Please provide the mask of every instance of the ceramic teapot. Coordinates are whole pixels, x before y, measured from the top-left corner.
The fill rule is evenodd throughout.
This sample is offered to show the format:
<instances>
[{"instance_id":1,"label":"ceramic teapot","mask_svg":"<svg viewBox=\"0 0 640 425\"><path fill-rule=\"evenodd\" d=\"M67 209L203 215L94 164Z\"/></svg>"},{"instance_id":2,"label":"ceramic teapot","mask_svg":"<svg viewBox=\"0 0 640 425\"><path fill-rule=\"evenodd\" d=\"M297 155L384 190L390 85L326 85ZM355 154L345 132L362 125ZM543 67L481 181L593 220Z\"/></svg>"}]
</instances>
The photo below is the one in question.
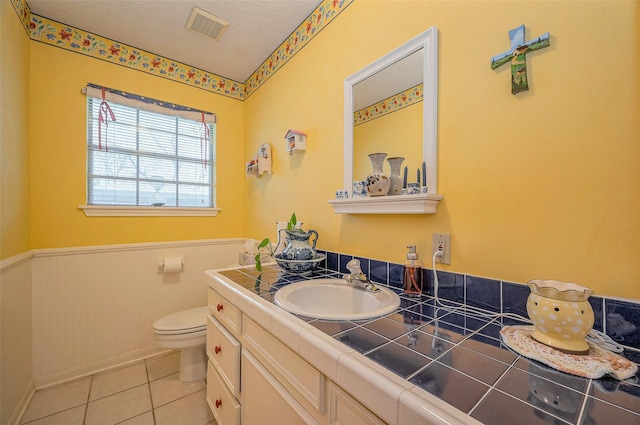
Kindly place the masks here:
<instances>
[{"instance_id":1,"label":"ceramic teapot","mask_svg":"<svg viewBox=\"0 0 640 425\"><path fill-rule=\"evenodd\" d=\"M318 233L314 230L310 230L306 232L285 230L287 237L287 244L282 253L282 258L288 260L310 260L316 258L316 246L318 238ZM310 241L311 235L315 235L314 239Z\"/></svg>"}]
</instances>

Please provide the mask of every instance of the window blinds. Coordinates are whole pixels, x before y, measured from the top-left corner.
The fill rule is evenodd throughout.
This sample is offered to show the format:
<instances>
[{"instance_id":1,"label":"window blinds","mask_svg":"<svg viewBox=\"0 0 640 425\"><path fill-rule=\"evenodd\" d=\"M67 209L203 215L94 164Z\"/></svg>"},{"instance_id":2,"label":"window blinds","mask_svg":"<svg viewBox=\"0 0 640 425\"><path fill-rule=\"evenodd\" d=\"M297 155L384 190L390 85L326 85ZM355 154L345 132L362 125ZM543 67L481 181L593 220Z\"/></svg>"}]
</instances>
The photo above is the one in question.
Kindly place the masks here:
<instances>
[{"instance_id":1,"label":"window blinds","mask_svg":"<svg viewBox=\"0 0 640 425\"><path fill-rule=\"evenodd\" d=\"M87 205L178 207L194 207L213 208L215 201L215 186L214 182L216 126L214 114L147 98L92 85L87 85ZM106 114L105 102L108 110Z\"/></svg>"}]
</instances>

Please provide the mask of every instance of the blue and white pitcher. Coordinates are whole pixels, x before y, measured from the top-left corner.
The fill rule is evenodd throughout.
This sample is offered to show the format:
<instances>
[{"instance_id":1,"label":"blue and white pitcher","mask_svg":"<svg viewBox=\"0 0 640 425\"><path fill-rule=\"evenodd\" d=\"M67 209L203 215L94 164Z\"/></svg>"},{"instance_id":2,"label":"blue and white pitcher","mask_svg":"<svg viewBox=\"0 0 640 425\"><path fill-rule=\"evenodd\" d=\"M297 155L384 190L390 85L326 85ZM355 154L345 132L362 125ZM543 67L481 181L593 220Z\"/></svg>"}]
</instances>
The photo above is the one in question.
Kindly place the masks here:
<instances>
[{"instance_id":1,"label":"blue and white pitcher","mask_svg":"<svg viewBox=\"0 0 640 425\"><path fill-rule=\"evenodd\" d=\"M287 245L282 253L282 258L289 260L310 260L316 258L316 246L318 238L318 233L314 230L310 230L305 232L285 230L287 237ZM312 235L316 235L313 241L309 241Z\"/></svg>"}]
</instances>

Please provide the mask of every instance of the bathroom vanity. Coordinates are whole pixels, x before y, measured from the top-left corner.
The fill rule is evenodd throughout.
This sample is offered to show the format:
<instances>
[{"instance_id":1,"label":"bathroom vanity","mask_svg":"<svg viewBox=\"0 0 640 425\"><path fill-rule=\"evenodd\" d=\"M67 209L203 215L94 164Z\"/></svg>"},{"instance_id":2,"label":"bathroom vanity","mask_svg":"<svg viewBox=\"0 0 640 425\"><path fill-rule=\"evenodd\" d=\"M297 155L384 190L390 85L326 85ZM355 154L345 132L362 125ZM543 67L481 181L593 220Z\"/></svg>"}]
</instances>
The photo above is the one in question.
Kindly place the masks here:
<instances>
[{"instance_id":1,"label":"bathroom vanity","mask_svg":"<svg viewBox=\"0 0 640 425\"><path fill-rule=\"evenodd\" d=\"M438 308L431 297L406 298L401 295L401 304L396 311L383 317L357 321L312 319L294 315L274 305L274 294L280 287L302 279L339 278L338 272L323 269L304 277L283 274L277 266L264 266L262 274L249 267L207 271L209 317L207 343L208 366L207 400L219 425L286 424L493 424L526 423L593 424L615 423L640 423L640 384L636 377L626 381L590 380L560 373L528 360L504 348L499 339L500 322L466 314L463 307Z\"/></svg>"},{"instance_id":2,"label":"bathroom vanity","mask_svg":"<svg viewBox=\"0 0 640 425\"><path fill-rule=\"evenodd\" d=\"M261 280L256 280L259 275L251 266L244 269L205 272L209 287L208 302L209 311L207 347L208 363L207 399L219 425L259 424L322 424L451 423L460 412L363 356L355 350L332 338L324 332L274 305L272 299L280 277L278 269L272 266L264 267ZM469 418L468 423L479 423Z\"/></svg>"}]
</instances>

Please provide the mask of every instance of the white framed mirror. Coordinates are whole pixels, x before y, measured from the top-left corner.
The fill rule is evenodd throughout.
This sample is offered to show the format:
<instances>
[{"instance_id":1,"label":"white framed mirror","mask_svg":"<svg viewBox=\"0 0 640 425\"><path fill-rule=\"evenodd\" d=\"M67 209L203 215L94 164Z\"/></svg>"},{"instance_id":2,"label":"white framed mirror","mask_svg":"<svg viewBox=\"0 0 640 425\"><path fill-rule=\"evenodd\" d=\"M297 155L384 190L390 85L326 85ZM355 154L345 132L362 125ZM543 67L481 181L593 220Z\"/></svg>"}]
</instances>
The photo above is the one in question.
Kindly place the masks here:
<instances>
[{"instance_id":1,"label":"white framed mirror","mask_svg":"<svg viewBox=\"0 0 640 425\"><path fill-rule=\"evenodd\" d=\"M345 79L344 84L344 186L349 192L350 198L330 201L336 213L385 214L433 214L442 196L437 194L437 93L438 35L436 27L432 27ZM389 157L396 156L406 157L403 166L409 167L409 181L415 181L416 172L425 161L428 193L416 195L403 195L351 198L353 180L362 180L372 170L367 155L374 152L387 152ZM417 99L416 90L423 92L411 107L400 107L387 115L394 115L393 124L385 124L386 130L380 132L379 127L373 131L378 137L370 137L354 128L364 116L368 118L379 109L392 110L394 99L407 93ZM381 115L375 119L382 123Z\"/></svg>"}]
</instances>

